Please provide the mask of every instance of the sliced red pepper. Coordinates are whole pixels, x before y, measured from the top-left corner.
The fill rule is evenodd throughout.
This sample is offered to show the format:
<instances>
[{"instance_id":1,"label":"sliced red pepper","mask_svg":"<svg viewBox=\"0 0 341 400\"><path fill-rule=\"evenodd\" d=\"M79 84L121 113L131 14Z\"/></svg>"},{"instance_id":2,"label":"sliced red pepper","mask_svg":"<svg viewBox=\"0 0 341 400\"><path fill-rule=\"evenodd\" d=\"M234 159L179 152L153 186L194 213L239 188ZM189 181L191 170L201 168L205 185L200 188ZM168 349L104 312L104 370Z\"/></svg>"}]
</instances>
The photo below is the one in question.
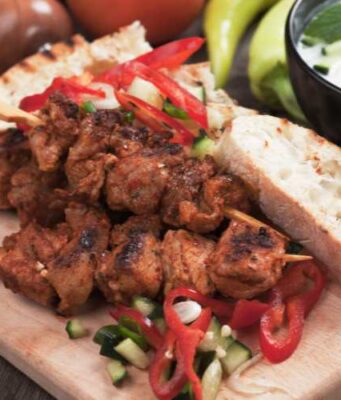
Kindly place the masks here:
<instances>
[{"instance_id":1,"label":"sliced red pepper","mask_svg":"<svg viewBox=\"0 0 341 400\"><path fill-rule=\"evenodd\" d=\"M302 336L304 324L304 319L309 313L319 298L325 285L325 277L317 265L317 264L311 261L299 263L289 268L283 278L272 291L271 298L272 307L265 313L261 319L260 328L260 347L265 357L270 361L276 363L286 360L296 349ZM285 316L287 317L288 325L288 331L286 335L276 335L276 331L283 327ZM313 281L313 286L307 289L308 279Z\"/></svg>"},{"instance_id":2,"label":"sliced red pepper","mask_svg":"<svg viewBox=\"0 0 341 400\"><path fill-rule=\"evenodd\" d=\"M127 110L134 111L136 118L149 127L156 131L162 132L171 130L175 130L175 135L170 142L186 145L190 145L193 141L194 137L192 133L180 123L155 107L136 97L123 92L115 90L115 95L120 104Z\"/></svg>"},{"instance_id":3,"label":"sliced red pepper","mask_svg":"<svg viewBox=\"0 0 341 400\"><path fill-rule=\"evenodd\" d=\"M145 80L149 81L157 87L164 96L170 99L173 104L183 110L196 122L204 129L208 129L208 124L207 111L205 105L193 95L179 85L175 80L159 71L156 70L138 61L132 61L126 63L124 66L121 80L121 84L125 86L127 85L137 76Z\"/></svg>"},{"instance_id":4,"label":"sliced red pepper","mask_svg":"<svg viewBox=\"0 0 341 400\"><path fill-rule=\"evenodd\" d=\"M156 69L162 68L166 68L171 69L176 68L183 64L191 55L198 51L205 41L203 38L197 37L191 37L178 40L168 43L153 50L136 58L136 60Z\"/></svg>"},{"instance_id":5,"label":"sliced red pepper","mask_svg":"<svg viewBox=\"0 0 341 400\"><path fill-rule=\"evenodd\" d=\"M228 323L232 329L240 329L252 326L260 320L264 313L268 311L270 307L270 305L261 302L257 300L250 300L252 301L242 299L237 302L233 311L232 316Z\"/></svg>"},{"instance_id":6,"label":"sliced red pepper","mask_svg":"<svg viewBox=\"0 0 341 400\"><path fill-rule=\"evenodd\" d=\"M165 372L167 371L174 360L169 355L173 355L176 347L176 337L172 331L168 330L165 336L164 343L157 351L149 369L149 380L153 391L159 400L171 400L179 394L187 381L187 377L185 373L184 360L178 348L176 350L176 360L177 362L175 372L170 380L163 382Z\"/></svg>"},{"instance_id":7,"label":"sliced red pepper","mask_svg":"<svg viewBox=\"0 0 341 400\"><path fill-rule=\"evenodd\" d=\"M264 355L270 362L275 363L282 362L291 356L296 349L301 339L304 325L304 307L302 301L297 297L293 297L288 300L286 304L286 311L288 323L288 332L284 337L275 335L275 333L282 325L284 317L284 308L278 305L274 306L266 313L264 315L261 320L259 341L260 339L260 347Z\"/></svg>"},{"instance_id":8,"label":"sliced red pepper","mask_svg":"<svg viewBox=\"0 0 341 400\"><path fill-rule=\"evenodd\" d=\"M149 66L154 69L165 68L171 69L179 67L182 64L194 53L201 47L204 42L204 39L197 37L188 38L182 39L166 44L155 49L136 58L134 60ZM122 70L124 63L123 64L119 64L113 67L96 77L95 80L98 81L110 83L117 89L120 87L120 82Z\"/></svg>"},{"instance_id":9,"label":"sliced red pepper","mask_svg":"<svg viewBox=\"0 0 341 400\"><path fill-rule=\"evenodd\" d=\"M163 338L158 329L150 319L146 317L137 310L122 305L118 305L114 310L110 311L111 316L117 320L121 317L124 316L128 317L133 320L138 324L141 329L142 333L144 334L150 345L157 349L161 347L163 343Z\"/></svg>"},{"instance_id":10,"label":"sliced red pepper","mask_svg":"<svg viewBox=\"0 0 341 400\"><path fill-rule=\"evenodd\" d=\"M81 100L81 96L85 94L91 95L104 98L105 94L101 90L97 90L86 87L82 85L77 82L77 78L68 78L56 77L53 81L49 87L45 89L42 93L29 96L22 99L20 103L20 108L28 112L33 112L38 110L42 108L48 99L50 95L56 91L59 91L76 103L79 103Z\"/></svg>"},{"instance_id":11,"label":"sliced red pepper","mask_svg":"<svg viewBox=\"0 0 341 400\"><path fill-rule=\"evenodd\" d=\"M193 365L196 349L201 339L193 341L195 331L199 330L201 336L206 332L210 323L212 314L209 308L205 308L201 313L198 319L189 326L191 327L184 327L188 330L185 336L177 337L172 330L168 330L165 336L164 344L158 350L155 355L150 367L149 374L150 383L153 390L158 399L165 400L170 400L179 394L185 384L189 380L196 385L193 388L195 393L200 392L201 388L200 380L193 369ZM165 382L162 382L163 375L170 365L173 359L169 356L173 354L176 348L176 369L171 379Z\"/></svg>"}]
</instances>

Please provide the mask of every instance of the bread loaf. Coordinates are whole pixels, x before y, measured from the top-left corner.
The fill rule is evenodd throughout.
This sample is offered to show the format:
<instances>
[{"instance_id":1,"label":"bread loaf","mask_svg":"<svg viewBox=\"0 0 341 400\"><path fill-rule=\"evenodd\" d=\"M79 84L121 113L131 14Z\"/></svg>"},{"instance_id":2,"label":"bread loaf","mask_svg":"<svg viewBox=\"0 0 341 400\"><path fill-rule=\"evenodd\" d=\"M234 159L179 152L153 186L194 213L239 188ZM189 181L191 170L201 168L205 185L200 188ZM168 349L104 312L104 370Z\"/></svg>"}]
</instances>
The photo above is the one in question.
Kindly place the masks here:
<instances>
[{"instance_id":1,"label":"bread loaf","mask_svg":"<svg viewBox=\"0 0 341 400\"><path fill-rule=\"evenodd\" d=\"M298 126L284 119L259 115L255 116L240 117L233 120L231 128L225 131L218 144L215 156L220 164L242 178L255 189L262 210L274 223L281 227L294 239L298 241L303 245L315 256L330 267L334 277L341 277L341 149L316 134L312 131Z\"/></svg>"}]
</instances>

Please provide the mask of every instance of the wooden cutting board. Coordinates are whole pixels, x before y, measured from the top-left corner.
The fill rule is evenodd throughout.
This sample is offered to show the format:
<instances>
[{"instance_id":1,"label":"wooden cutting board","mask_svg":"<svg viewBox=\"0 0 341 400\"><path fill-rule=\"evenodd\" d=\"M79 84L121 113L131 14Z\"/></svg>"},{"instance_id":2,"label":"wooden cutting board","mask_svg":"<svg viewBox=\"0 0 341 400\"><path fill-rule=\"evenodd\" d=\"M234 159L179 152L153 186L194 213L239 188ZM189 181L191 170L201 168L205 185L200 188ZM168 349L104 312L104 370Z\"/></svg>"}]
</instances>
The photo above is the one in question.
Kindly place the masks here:
<instances>
[{"instance_id":1,"label":"wooden cutting board","mask_svg":"<svg viewBox=\"0 0 341 400\"><path fill-rule=\"evenodd\" d=\"M58 399L63 400L138 400L150 400L154 398L149 387L147 373L130 368L130 378L121 389L113 387L106 372L107 359L98 355L98 346L93 343L90 337L77 340L69 340L65 331L66 319L56 316L53 312L12 293L0 284L0 354ZM242 383L246 379L256 380L282 389L266 395L256 395L250 398L260 400L341 400L341 289L334 284L330 283L326 292L320 302L307 321L302 342L296 353L287 361L278 365L271 365L264 361L253 367L242 376ZM93 299L88 308L80 316L92 334L101 326L111 322L107 307L100 299ZM0 218L0 242L4 236L17 229L17 220L12 214L1 213ZM236 394L228 389L228 379L220 390L218 400L245 400L251 397ZM254 346L255 338L251 332L242 338Z\"/></svg>"}]
</instances>

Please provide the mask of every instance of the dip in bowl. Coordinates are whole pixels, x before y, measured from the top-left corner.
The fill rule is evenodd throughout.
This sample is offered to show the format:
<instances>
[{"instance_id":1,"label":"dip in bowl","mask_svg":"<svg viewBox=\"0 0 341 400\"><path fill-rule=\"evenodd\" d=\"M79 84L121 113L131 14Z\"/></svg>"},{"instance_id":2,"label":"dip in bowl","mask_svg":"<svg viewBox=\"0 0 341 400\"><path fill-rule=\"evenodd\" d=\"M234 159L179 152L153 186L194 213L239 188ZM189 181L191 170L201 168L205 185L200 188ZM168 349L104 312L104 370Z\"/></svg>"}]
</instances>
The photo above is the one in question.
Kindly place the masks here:
<instances>
[{"instance_id":1,"label":"dip in bowl","mask_svg":"<svg viewBox=\"0 0 341 400\"><path fill-rule=\"evenodd\" d=\"M299 104L307 118L318 132L341 146L341 0L298 0L293 7L288 17L286 31L286 40L289 70L290 75Z\"/></svg>"}]
</instances>

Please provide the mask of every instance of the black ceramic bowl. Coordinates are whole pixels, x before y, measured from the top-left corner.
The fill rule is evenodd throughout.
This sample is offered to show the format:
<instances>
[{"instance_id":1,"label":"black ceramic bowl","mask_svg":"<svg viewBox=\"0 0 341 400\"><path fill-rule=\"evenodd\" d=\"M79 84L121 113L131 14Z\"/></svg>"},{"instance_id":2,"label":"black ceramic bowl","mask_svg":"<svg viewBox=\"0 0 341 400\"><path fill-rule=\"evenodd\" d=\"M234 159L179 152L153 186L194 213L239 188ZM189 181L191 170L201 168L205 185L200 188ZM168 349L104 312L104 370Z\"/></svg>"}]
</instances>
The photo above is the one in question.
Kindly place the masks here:
<instances>
[{"instance_id":1,"label":"black ceramic bowl","mask_svg":"<svg viewBox=\"0 0 341 400\"><path fill-rule=\"evenodd\" d=\"M290 77L299 103L304 113L318 133L341 146L341 89L326 80L306 64L298 52L296 46L301 35L307 24L315 13L316 7L323 5L329 5L340 0L297 0L289 14L286 27L286 41L287 55Z\"/></svg>"}]
</instances>

